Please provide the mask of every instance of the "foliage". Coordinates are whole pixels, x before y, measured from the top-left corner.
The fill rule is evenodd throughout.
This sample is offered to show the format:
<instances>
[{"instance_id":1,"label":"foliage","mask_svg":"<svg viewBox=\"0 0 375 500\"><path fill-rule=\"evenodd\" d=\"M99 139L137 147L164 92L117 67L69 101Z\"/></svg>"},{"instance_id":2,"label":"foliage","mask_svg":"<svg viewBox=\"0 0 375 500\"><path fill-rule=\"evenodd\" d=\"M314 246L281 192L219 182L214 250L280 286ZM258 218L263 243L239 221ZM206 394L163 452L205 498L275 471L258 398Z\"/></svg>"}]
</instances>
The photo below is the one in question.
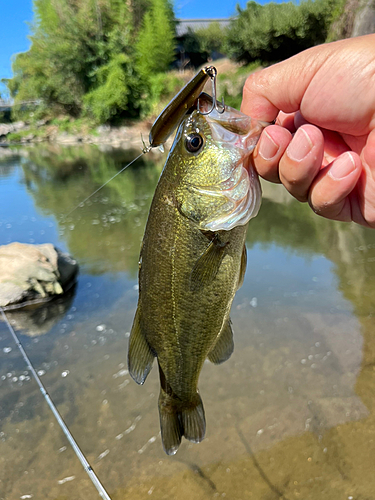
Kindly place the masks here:
<instances>
[{"instance_id":1,"label":"foliage","mask_svg":"<svg viewBox=\"0 0 375 500\"><path fill-rule=\"evenodd\" d=\"M142 108L142 82L133 71L130 58L124 54L118 54L111 59L108 64L101 66L97 71L97 78L99 85L84 96L85 112L90 115L94 116L98 122L104 122L108 121L115 116L119 118L123 116L137 116Z\"/></svg>"},{"instance_id":2,"label":"foliage","mask_svg":"<svg viewBox=\"0 0 375 500\"><path fill-rule=\"evenodd\" d=\"M32 100L38 102L38 116L52 117L61 114L78 117L84 114L92 115L99 121L106 121L118 117L139 115L145 105L144 94L148 81L140 73L142 67L137 64L138 56L134 50L138 37L138 29L142 24L142 18L150 18L156 31L159 51L154 52L154 60L159 63L159 71L166 70L171 60L170 51L166 50L166 41L171 45L173 58L173 29L162 32L174 16L167 0L33 0L35 17L30 38L31 46L30 51L16 55L13 64L13 77L6 82L11 95L15 99L14 118L28 118L27 112L21 103ZM163 59L160 52L161 39L163 42Z\"/></svg>"},{"instance_id":3,"label":"foliage","mask_svg":"<svg viewBox=\"0 0 375 500\"><path fill-rule=\"evenodd\" d=\"M180 42L185 53L188 54L190 65L196 67L206 63L213 53L221 53L223 50L223 42L225 39L225 29L222 28L219 23L214 21L209 24L206 28L200 28L194 31L189 27L187 31L183 36Z\"/></svg>"},{"instance_id":4,"label":"foliage","mask_svg":"<svg viewBox=\"0 0 375 500\"><path fill-rule=\"evenodd\" d=\"M201 28L195 31L195 35L196 34L201 52L206 53L208 57L212 52L222 52L223 46L223 41L225 37L225 29L223 29L217 21L213 21L205 28Z\"/></svg>"},{"instance_id":5,"label":"foliage","mask_svg":"<svg viewBox=\"0 0 375 500\"><path fill-rule=\"evenodd\" d=\"M184 51L188 56L190 65L197 67L205 63L208 57L208 52L202 51L200 42L197 33L189 27L187 31L184 35L181 43Z\"/></svg>"},{"instance_id":6,"label":"foliage","mask_svg":"<svg viewBox=\"0 0 375 500\"><path fill-rule=\"evenodd\" d=\"M287 58L307 48L325 41L332 18L334 7L339 0L308 0L297 5L291 2L282 4L270 3L262 6L253 1L249 1L244 11L238 6L238 17L232 22L227 34L226 46L227 52L230 56L239 61L249 62L259 60L264 63L270 63Z\"/></svg>"},{"instance_id":7,"label":"foliage","mask_svg":"<svg viewBox=\"0 0 375 500\"><path fill-rule=\"evenodd\" d=\"M175 96L185 83L180 76L178 76L177 72L169 72L167 73L158 73L150 76L149 82L150 100L150 108L151 114L156 115L160 113L168 102Z\"/></svg>"},{"instance_id":8,"label":"foliage","mask_svg":"<svg viewBox=\"0 0 375 500\"><path fill-rule=\"evenodd\" d=\"M12 118L27 120L49 119L59 116L66 116L78 119L85 118L99 123L143 116L150 112L154 113L164 100L176 91L181 81L173 74L167 73L175 57L175 20L170 0L33 0L35 19L31 27L30 50L15 56L13 63L13 77L5 82L15 104L12 111ZM196 67L206 62L212 52L224 52L238 61L268 63L288 57L308 47L324 41L332 20L341 16L344 0L308 0L298 5L292 3L260 5L251 0L243 11L238 7L239 17L231 22L229 29L224 29L215 21L206 28L188 32L184 37L184 49L189 55L191 64ZM240 91L228 78L221 88L227 103L238 107ZM244 78L236 73L239 82Z\"/></svg>"},{"instance_id":9,"label":"foliage","mask_svg":"<svg viewBox=\"0 0 375 500\"><path fill-rule=\"evenodd\" d=\"M151 0L151 7L144 16L142 25L139 32L136 48L137 61L139 71L146 79L151 75L167 71L170 64L174 60L175 40L173 12L169 4L162 0Z\"/></svg>"},{"instance_id":10,"label":"foliage","mask_svg":"<svg viewBox=\"0 0 375 500\"><path fill-rule=\"evenodd\" d=\"M11 121L10 112L8 111L0 111L0 123L9 123Z\"/></svg>"}]
</instances>

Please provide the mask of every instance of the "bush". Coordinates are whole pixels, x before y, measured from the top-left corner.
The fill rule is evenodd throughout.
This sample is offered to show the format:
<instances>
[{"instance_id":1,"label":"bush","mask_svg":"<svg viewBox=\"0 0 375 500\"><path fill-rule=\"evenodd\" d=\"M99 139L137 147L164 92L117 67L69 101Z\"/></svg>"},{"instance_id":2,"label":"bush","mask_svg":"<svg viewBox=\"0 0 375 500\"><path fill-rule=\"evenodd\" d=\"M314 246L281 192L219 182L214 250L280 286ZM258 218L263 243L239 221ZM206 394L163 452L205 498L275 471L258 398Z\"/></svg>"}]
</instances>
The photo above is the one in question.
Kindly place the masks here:
<instances>
[{"instance_id":1,"label":"bush","mask_svg":"<svg viewBox=\"0 0 375 500\"><path fill-rule=\"evenodd\" d=\"M100 123L109 121L115 117L118 118L126 116L138 116L144 106L142 98L142 91L144 91L144 85L141 78L135 73L131 65L130 59L124 54L118 54L110 60L108 64L99 68L97 72L98 87L93 90L84 96L84 105L85 113L94 117Z\"/></svg>"},{"instance_id":2,"label":"bush","mask_svg":"<svg viewBox=\"0 0 375 500\"><path fill-rule=\"evenodd\" d=\"M228 55L238 61L247 62L259 60L263 63L272 63L289 57L305 49L325 41L330 25L335 4L340 0L309 0L297 5L291 2L280 4L270 3L263 6L252 1L248 3L245 10L238 8L239 15L231 24L227 34L226 47Z\"/></svg>"},{"instance_id":3,"label":"bush","mask_svg":"<svg viewBox=\"0 0 375 500\"><path fill-rule=\"evenodd\" d=\"M152 75L149 80L149 103L150 101L149 111L154 115L159 114L162 110L167 102L168 102L175 96L185 83L175 72L170 72L168 73L161 73Z\"/></svg>"},{"instance_id":4,"label":"bush","mask_svg":"<svg viewBox=\"0 0 375 500\"><path fill-rule=\"evenodd\" d=\"M175 36L172 16L173 12L166 0L151 0L150 8L145 15L138 36L136 47L137 66L140 73L146 78L154 74L167 71L174 58L175 44Z\"/></svg>"}]
</instances>

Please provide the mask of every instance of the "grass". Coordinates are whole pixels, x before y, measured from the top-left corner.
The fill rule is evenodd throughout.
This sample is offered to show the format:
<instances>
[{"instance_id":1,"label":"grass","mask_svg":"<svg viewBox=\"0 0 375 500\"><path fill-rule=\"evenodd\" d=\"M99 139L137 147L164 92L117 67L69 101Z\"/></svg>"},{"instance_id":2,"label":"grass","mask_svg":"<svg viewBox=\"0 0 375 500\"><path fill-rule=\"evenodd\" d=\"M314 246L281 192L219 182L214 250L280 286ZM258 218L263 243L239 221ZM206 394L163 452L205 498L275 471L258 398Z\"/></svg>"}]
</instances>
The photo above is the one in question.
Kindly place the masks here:
<instances>
[{"instance_id":1,"label":"grass","mask_svg":"<svg viewBox=\"0 0 375 500\"><path fill-rule=\"evenodd\" d=\"M60 116L53 119L48 124L58 127L58 132L61 133L65 132L69 134L76 135L98 135L97 128L98 124L93 120L86 118L73 119L73 118L66 116Z\"/></svg>"},{"instance_id":2,"label":"grass","mask_svg":"<svg viewBox=\"0 0 375 500\"><path fill-rule=\"evenodd\" d=\"M45 133L43 129L32 126L26 129L17 131L16 132L12 132L7 135L7 142L21 142L23 138L32 134L36 137L44 137Z\"/></svg>"}]
</instances>

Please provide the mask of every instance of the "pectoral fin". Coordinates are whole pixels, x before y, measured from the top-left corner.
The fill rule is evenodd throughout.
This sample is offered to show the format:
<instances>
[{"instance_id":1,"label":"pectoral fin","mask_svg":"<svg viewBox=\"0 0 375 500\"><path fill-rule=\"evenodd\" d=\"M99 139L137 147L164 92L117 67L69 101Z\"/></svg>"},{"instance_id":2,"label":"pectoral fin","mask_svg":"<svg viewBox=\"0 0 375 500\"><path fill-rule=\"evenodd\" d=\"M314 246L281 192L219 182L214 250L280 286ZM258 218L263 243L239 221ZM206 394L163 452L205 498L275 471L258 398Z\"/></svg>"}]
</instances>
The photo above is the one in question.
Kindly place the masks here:
<instances>
[{"instance_id":1,"label":"pectoral fin","mask_svg":"<svg viewBox=\"0 0 375 500\"><path fill-rule=\"evenodd\" d=\"M128 366L129 372L133 379L139 384L143 384L145 381L152 367L154 356L140 328L140 307L138 306L135 316L129 341L128 362Z\"/></svg>"},{"instance_id":2,"label":"pectoral fin","mask_svg":"<svg viewBox=\"0 0 375 500\"><path fill-rule=\"evenodd\" d=\"M233 332L231 327L231 323L230 319L228 319L218 338L214 347L208 355L208 359L215 364L220 364L229 359L234 349Z\"/></svg>"},{"instance_id":3,"label":"pectoral fin","mask_svg":"<svg viewBox=\"0 0 375 500\"><path fill-rule=\"evenodd\" d=\"M246 245L244 245L241 257L241 261L239 279L237 291L243 284L245 275L247 264L247 254Z\"/></svg>"},{"instance_id":4,"label":"pectoral fin","mask_svg":"<svg viewBox=\"0 0 375 500\"><path fill-rule=\"evenodd\" d=\"M208 284L212 282L218 273L220 266L225 254L225 248L227 243L221 243L216 235L215 236L203 254L199 257L192 270L190 278L190 288L193 290L198 290L206 284Z\"/></svg>"}]
</instances>

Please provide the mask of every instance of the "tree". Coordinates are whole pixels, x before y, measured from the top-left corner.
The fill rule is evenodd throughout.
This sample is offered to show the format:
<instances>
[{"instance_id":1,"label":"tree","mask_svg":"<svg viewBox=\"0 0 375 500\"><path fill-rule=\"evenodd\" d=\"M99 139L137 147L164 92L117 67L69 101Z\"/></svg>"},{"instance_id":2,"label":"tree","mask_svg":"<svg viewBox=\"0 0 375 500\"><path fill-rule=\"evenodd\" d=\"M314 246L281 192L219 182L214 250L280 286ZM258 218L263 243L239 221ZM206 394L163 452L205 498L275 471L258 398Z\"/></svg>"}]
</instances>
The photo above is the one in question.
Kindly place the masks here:
<instances>
[{"instance_id":1,"label":"tree","mask_svg":"<svg viewBox=\"0 0 375 500\"><path fill-rule=\"evenodd\" d=\"M123 73L127 79L137 78L133 48L135 35L132 22L132 5L128 0L34 0L35 23L32 26L31 49L26 53L18 54L13 63L13 78L6 83L16 103L26 99L37 99L42 103L42 109L45 114L55 115L59 113L78 116L81 114L85 106L85 95L92 93L94 89L104 86L103 75L113 80L115 74L119 75L126 64L126 71ZM123 78L117 78L117 83L123 82L122 96L126 94L133 86L124 82ZM115 99L116 107L124 113L123 104L118 108L116 106L120 102L124 103L123 99ZM112 109L100 116L113 116L114 110ZM132 109L130 114L134 114L134 101L131 99ZM121 63L119 57L122 54L126 58Z\"/></svg>"},{"instance_id":2,"label":"tree","mask_svg":"<svg viewBox=\"0 0 375 500\"><path fill-rule=\"evenodd\" d=\"M139 32L136 46L137 62L138 68L141 74L147 78L158 73L167 71L174 58L175 44L175 34L173 12L171 7L167 0L151 0L151 6L145 15Z\"/></svg>"},{"instance_id":3,"label":"tree","mask_svg":"<svg viewBox=\"0 0 375 500\"><path fill-rule=\"evenodd\" d=\"M200 28L195 32L198 39L201 51L209 55L213 52L221 52L223 45L223 41L225 37L225 31L220 25L217 21L213 21L205 28Z\"/></svg>"},{"instance_id":4,"label":"tree","mask_svg":"<svg viewBox=\"0 0 375 500\"><path fill-rule=\"evenodd\" d=\"M101 66L97 72L98 86L90 92L84 96L85 110L86 113L92 115L100 122L105 122L115 118L120 118L124 116L138 116L143 107L142 92L144 89L141 81L132 71L131 59L124 54L116 54L106 65Z\"/></svg>"},{"instance_id":5,"label":"tree","mask_svg":"<svg viewBox=\"0 0 375 500\"><path fill-rule=\"evenodd\" d=\"M332 18L332 14L335 5L339 0L308 0L297 5L291 2L281 4L271 3L262 6L253 1L249 2L244 10L238 7L238 17L232 22L228 31L227 42L227 54L238 61L249 62L258 60L264 63L270 63L287 58L307 48L325 41Z\"/></svg>"}]
</instances>

